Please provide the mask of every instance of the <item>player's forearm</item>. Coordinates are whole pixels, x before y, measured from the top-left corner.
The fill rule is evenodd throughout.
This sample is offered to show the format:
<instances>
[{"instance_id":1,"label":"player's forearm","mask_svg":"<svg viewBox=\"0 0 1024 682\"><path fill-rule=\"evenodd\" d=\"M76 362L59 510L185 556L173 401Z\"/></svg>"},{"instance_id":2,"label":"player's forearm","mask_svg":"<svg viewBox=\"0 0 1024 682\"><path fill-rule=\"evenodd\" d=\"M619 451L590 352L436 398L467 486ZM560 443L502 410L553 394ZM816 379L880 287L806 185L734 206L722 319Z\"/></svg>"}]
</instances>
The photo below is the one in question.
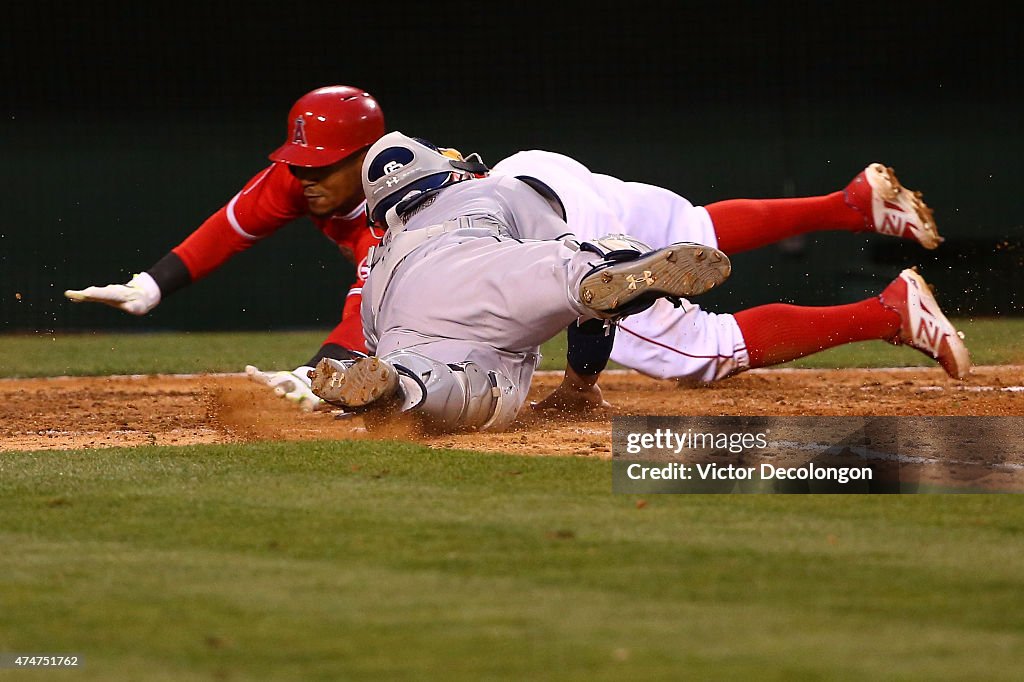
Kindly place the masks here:
<instances>
[{"instance_id":1,"label":"player's forearm","mask_svg":"<svg viewBox=\"0 0 1024 682\"><path fill-rule=\"evenodd\" d=\"M601 373L588 374L584 375L580 374L571 367L567 366L565 370L562 384L559 388L564 391L571 391L586 392L592 389L597 383Z\"/></svg>"},{"instance_id":2,"label":"player's forearm","mask_svg":"<svg viewBox=\"0 0 1024 682\"><path fill-rule=\"evenodd\" d=\"M585 412L597 408L611 407L603 398L602 392L597 382L608 363L614 338L614 327L605 328L602 320L591 320L580 325L574 324L567 329L568 342L567 365L562 383L550 394L539 402L534 404L534 408L543 410L552 409L569 412Z\"/></svg>"},{"instance_id":3,"label":"player's forearm","mask_svg":"<svg viewBox=\"0 0 1024 682\"><path fill-rule=\"evenodd\" d=\"M172 293L186 286L192 282L192 277L187 267L180 257L172 251L166 255L145 271L155 282L159 288L161 299L165 298Z\"/></svg>"},{"instance_id":4,"label":"player's forearm","mask_svg":"<svg viewBox=\"0 0 1024 682\"><path fill-rule=\"evenodd\" d=\"M172 250L186 267L192 282L197 281L226 263L233 255L249 248L258 240L256 236L236 230L229 221L226 206L216 212Z\"/></svg>"},{"instance_id":5,"label":"player's forearm","mask_svg":"<svg viewBox=\"0 0 1024 682\"><path fill-rule=\"evenodd\" d=\"M180 244L144 272L150 275L159 287L162 299L208 274L222 265L233 255L249 247L253 240L245 239L231 229L224 214L223 208L207 220Z\"/></svg>"},{"instance_id":6,"label":"player's forearm","mask_svg":"<svg viewBox=\"0 0 1024 682\"><path fill-rule=\"evenodd\" d=\"M606 327L604 321L595 319L578 324L571 324L567 330L568 349L567 354L567 377L570 369L578 377L594 377L590 385L596 382L596 377L607 367L614 340L615 326Z\"/></svg>"}]
</instances>

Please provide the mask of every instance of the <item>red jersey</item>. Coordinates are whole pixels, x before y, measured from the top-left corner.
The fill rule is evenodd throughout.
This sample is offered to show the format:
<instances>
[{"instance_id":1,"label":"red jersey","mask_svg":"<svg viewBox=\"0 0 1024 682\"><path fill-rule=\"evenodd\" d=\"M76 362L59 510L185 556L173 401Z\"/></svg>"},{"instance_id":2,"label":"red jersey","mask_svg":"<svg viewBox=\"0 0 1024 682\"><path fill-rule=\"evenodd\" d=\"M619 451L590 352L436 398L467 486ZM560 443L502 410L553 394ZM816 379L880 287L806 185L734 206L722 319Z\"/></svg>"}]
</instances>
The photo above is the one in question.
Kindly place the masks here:
<instances>
[{"instance_id":1,"label":"red jersey","mask_svg":"<svg viewBox=\"0 0 1024 682\"><path fill-rule=\"evenodd\" d=\"M324 235L334 242L345 257L356 265L356 280L349 291L339 324L325 342L338 344L352 350L366 351L359 312L362 287L368 271L368 249L379 242L381 234L368 226L364 203L348 215L310 216L300 182L293 176L286 163L274 163L251 179L244 188L172 251L185 263L193 282L205 276L226 262L231 256L252 246L256 241L272 234L286 224L306 214Z\"/></svg>"}]
</instances>

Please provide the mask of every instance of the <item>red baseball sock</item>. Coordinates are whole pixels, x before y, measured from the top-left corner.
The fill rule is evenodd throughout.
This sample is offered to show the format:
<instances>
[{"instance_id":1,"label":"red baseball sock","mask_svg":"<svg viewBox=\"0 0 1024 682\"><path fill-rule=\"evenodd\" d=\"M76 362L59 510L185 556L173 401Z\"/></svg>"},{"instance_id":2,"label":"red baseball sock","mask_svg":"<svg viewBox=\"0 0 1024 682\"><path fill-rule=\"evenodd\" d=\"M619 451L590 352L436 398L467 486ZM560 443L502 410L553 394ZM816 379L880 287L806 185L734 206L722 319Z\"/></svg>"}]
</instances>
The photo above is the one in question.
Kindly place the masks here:
<instances>
[{"instance_id":1,"label":"red baseball sock","mask_svg":"<svg viewBox=\"0 0 1024 682\"><path fill-rule=\"evenodd\" d=\"M894 338L899 331L901 319L898 313L882 305L878 297L873 297L857 303L826 307L807 307L784 304L771 304L740 311L734 315L745 341L752 368L769 366L792 360L836 346L857 341Z\"/></svg>"},{"instance_id":2,"label":"red baseball sock","mask_svg":"<svg viewBox=\"0 0 1024 682\"><path fill-rule=\"evenodd\" d=\"M729 254L755 249L795 235L813 231L834 230L862 231L866 228L863 215L846 203L843 192L839 191L825 196L783 199L739 199L717 202L705 206L711 217L718 241L718 248Z\"/></svg>"}]
</instances>

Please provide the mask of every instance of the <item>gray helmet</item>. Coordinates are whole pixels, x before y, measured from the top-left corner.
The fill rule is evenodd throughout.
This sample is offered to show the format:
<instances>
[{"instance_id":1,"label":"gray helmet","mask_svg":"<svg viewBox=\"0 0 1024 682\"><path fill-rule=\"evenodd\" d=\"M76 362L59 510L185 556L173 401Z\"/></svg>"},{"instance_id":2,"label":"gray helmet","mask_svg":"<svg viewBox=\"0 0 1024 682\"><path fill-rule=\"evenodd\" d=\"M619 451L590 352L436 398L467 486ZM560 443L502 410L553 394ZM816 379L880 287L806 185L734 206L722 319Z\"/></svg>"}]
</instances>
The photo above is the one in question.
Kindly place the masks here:
<instances>
[{"instance_id":1,"label":"gray helmet","mask_svg":"<svg viewBox=\"0 0 1024 682\"><path fill-rule=\"evenodd\" d=\"M372 145L365 156L362 167L362 183L367 202L367 210L371 222L382 223L387 210L412 195L428 191L473 176L486 174L488 168L482 163L464 160L459 152L452 150L440 150L429 141L410 137L396 131L385 135Z\"/></svg>"}]
</instances>

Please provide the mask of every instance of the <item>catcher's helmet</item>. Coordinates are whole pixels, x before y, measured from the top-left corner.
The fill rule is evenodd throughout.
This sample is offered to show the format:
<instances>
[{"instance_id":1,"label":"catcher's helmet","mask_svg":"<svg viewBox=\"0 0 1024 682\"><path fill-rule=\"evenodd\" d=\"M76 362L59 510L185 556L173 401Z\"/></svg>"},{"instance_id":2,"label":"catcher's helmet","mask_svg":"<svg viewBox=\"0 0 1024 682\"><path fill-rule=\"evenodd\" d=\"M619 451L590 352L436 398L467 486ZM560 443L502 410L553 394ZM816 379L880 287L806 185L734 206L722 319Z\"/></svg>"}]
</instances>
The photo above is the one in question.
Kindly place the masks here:
<instances>
[{"instance_id":1,"label":"catcher's helmet","mask_svg":"<svg viewBox=\"0 0 1024 682\"><path fill-rule=\"evenodd\" d=\"M320 167L330 165L370 145L384 134L384 119L379 105L371 95L359 88L348 86L327 86L309 92L295 102L288 115L288 137L285 143L268 156L272 160L304 167Z\"/></svg>"},{"instance_id":2,"label":"catcher's helmet","mask_svg":"<svg viewBox=\"0 0 1024 682\"><path fill-rule=\"evenodd\" d=\"M457 150L440 148L425 140L409 137L400 132L396 131L383 136L371 146L364 159L362 167L362 183L367 202L367 211L372 223L382 223L387 210L410 196L466 179L485 175L489 171L475 154L476 160L466 160Z\"/></svg>"}]
</instances>

